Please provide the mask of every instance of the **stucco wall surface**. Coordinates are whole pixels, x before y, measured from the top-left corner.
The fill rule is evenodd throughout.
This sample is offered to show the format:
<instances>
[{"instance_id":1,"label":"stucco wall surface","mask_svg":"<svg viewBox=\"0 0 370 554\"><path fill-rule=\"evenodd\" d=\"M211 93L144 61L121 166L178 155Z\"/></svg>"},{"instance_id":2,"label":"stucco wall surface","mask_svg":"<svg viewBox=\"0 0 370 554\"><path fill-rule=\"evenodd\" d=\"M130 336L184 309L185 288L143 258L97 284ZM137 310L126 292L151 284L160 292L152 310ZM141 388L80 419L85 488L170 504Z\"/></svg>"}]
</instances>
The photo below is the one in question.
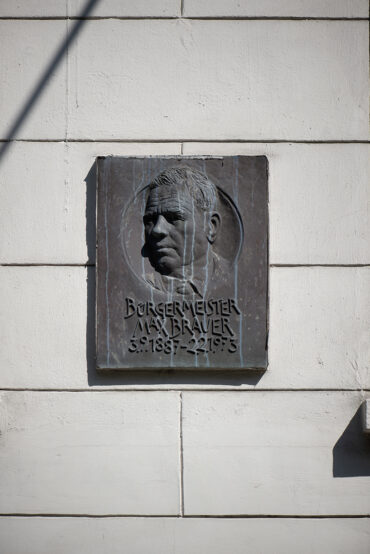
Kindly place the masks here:
<instances>
[{"instance_id":1,"label":"stucco wall surface","mask_svg":"<svg viewBox=\"0 0 370 554\"><path fill-rule=\"evenodd\" d=\"M127 553L132 554L349 554L367 554L370 550L370 435L363 432L361 406L370 396L370 285L368 12L368 0L140 0L135 2L111 0L1 0L0 5L0 345L0 551L9 554ZM270 271L269 280L270 307L269 368L264 374L216 374L174 373L98 375L94 359L95 263L95 158L106 155L239 155L267 155L269 162Z\"/></svg>"}]
</instances>

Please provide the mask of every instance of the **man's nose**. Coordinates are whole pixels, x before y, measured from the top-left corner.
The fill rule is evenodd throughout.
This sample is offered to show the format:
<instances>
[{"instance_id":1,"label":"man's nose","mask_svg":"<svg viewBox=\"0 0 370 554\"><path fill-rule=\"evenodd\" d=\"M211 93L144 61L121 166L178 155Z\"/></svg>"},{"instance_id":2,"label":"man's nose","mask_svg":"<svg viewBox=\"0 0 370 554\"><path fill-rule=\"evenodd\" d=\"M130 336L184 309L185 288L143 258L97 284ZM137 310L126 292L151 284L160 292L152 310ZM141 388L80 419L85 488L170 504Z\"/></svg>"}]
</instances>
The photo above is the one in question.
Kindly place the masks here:
<instances>
[{"instance_id":1,"label":"man's nose","mask_svg":"<svg viewBox=\"0 0 370 554\"><path fill-rule=\"evenodd\" d=\"M154 226L152 230L152 233L156 238L167 235L167 222L164 216L163 215L159 215Z\"/></svg>"}]
</instances>

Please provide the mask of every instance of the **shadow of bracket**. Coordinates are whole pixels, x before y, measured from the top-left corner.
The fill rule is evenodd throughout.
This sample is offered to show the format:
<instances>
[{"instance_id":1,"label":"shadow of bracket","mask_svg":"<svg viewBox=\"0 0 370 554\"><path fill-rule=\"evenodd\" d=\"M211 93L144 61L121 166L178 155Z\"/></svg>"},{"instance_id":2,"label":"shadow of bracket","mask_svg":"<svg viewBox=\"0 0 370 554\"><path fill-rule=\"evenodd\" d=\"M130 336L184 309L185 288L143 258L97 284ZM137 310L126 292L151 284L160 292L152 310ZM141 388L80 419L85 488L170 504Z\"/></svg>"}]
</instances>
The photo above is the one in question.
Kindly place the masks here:
<instances>
[{"instance_id":1,"label":"shadow of bracket","mask_svg":"<svg viewBox=\"0 0 370 554\"><path fill-rule=\"evenodd\" d=\"M333 477L343 477L370 476L370 437L363 432L362 421L362 406L360 406L344 431L336 443L333 449Z\"/></svg>"}]
</instances>

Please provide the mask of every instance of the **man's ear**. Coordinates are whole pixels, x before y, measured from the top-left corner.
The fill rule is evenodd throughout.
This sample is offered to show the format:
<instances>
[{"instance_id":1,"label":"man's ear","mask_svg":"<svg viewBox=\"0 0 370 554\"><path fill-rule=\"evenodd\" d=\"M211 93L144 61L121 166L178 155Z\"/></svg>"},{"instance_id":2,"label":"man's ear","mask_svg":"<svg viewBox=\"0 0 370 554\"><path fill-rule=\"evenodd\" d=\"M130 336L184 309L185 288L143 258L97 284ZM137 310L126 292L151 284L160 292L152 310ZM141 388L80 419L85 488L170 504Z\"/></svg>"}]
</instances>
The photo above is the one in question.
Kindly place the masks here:
<instances>
[{"instance_id":1,"label":"man's ear","mask_svg":"<svg viewBox=\"0 0 370 554\"><path fill-rule=\"evenodd\" d=\"M209 222L209 231L207 236L208 240L211 244L215 241L221 223L221 219L220 215L216 212L213 212L210 217Z\"/></svg>"}]
</instances>

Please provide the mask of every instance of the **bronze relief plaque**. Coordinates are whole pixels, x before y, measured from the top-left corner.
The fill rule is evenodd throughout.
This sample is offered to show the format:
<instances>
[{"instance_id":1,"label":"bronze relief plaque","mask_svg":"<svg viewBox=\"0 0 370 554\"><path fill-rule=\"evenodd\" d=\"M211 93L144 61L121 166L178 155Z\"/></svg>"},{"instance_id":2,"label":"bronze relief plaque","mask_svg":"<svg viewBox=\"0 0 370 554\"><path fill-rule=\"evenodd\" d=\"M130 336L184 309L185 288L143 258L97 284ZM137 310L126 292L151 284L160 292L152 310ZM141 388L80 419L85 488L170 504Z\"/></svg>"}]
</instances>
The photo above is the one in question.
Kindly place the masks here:
<instances>
[{"instance_id":1,"label":"bronze relief plaque","mask_svg":"<svg viewBox=\"0 0 370 554\"><path fill-rule=\"evenodd\" d=\"M219 158L157 157L136 158L114 157L98 158L97 231L97 306L96 315L97 367L102 370L139 369L204 369L216 370L265 369L267 364L268 297L268 216L267 157L236 156Z\"/></svg>"}]
</instances>

